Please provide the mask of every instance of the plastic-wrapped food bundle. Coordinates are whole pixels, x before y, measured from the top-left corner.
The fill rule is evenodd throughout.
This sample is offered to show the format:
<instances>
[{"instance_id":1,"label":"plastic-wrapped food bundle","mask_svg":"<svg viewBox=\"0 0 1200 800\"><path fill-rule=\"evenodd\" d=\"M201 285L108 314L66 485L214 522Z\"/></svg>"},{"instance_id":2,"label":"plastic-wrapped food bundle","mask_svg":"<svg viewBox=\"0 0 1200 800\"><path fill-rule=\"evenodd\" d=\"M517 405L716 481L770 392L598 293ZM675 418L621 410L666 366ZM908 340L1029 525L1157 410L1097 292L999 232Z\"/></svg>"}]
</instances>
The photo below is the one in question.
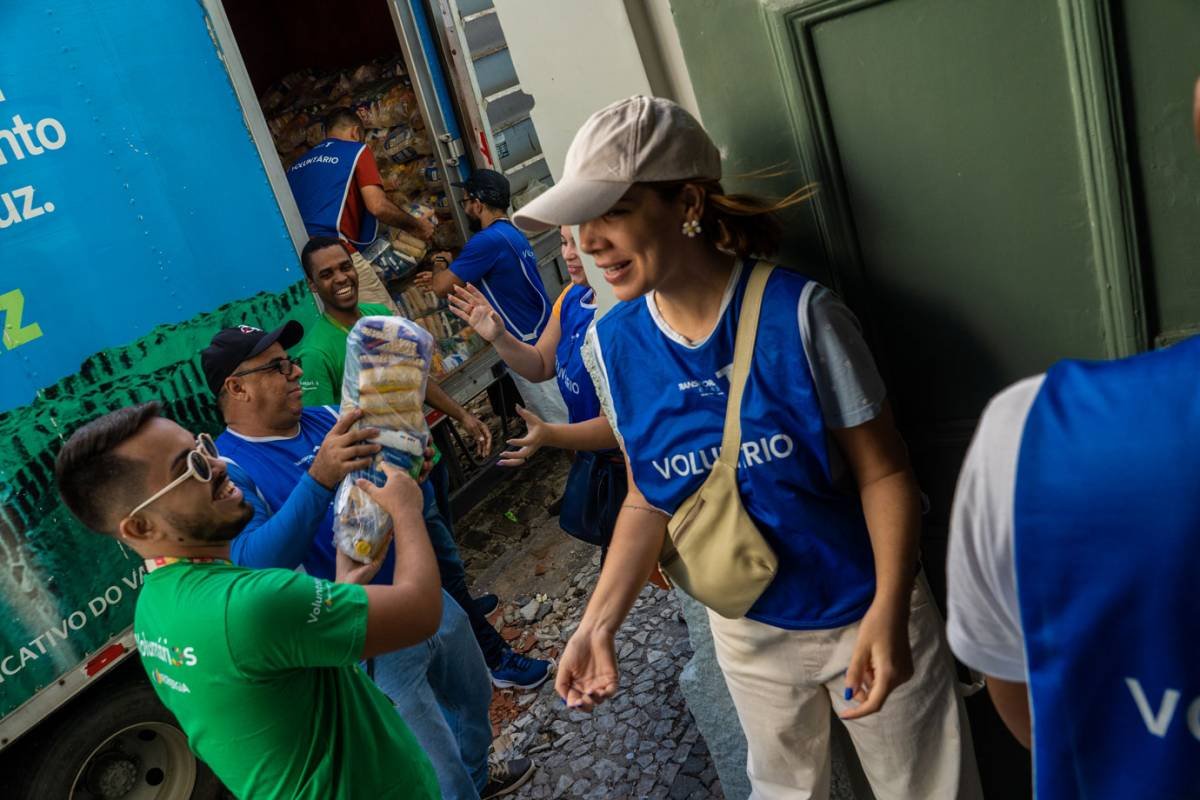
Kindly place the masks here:
<instances>
[{"instance_id":1,"label":"plastic-wrapped food bundle","mask_svg":"<svg viewBox=\"0 0 1200 800\"><path fill-rule=\"evenodd\" d=\"M366 142L378 162L383 163L390 162L398 164L404 164L431 152L431 146L427 136L423 130L416 130L405 123L385 129L371 129L366 134Z\"/></svg>"},{"instance_id":2,"label":"plastic-wrapped food bundle","mask_svg":"<svg viewBox=\"0 0 1200 800\"><path fill-rule=\"evenodd\" d=\"M428 246L423 240L404 231L399 229L391 231L391 244L396 249L418 262L423 260L428 251Z\"/></svg>"},{"instance_id":3,"label":"plastic-wrapped food bundle","mask_svg":"<svg viewBox=\"0 0 1200 800\"><path fill-rule=\"evenodd\" d=\"M350 473L339 487L334 500L334 542L339 549L355 560L366 563L374 558L391 526L390 518L369 496L355 485L356 479L365 478L380 486L386 481L380 466L384 460L415 475L419 472L430 436L423 410L423 401L434 345L431 336L420 327L401 317L368 316L358 320L348 337L341 409L343 413L359 407L364 413L359 425L381 429L377 442L384 447L374 458L371 469Z\"/></svg>"},{"instance_id":4,"label":"plastic-wrapped food bundle","mask_svg":"<svg viewBox=\"0 0 1200 800\"><path fill-rule=\"evenodd\" d=\"M362 121L364 128L389 128L404 124L412 125L420 116L413 90L400 81L395 81L364 88L354 109ZM421 123L417 122L418 128Z\"/></svg>"}]
</instances>

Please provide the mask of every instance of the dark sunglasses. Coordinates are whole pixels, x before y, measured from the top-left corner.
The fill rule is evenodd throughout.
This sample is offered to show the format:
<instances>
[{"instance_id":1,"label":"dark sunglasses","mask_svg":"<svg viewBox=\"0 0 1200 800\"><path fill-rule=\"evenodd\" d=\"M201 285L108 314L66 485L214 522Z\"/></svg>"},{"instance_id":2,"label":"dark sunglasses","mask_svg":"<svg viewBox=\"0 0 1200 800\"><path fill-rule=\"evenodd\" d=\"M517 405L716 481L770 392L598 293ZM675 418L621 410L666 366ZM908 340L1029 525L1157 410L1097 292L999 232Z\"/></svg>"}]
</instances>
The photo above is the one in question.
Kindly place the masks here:
<instances>
[{"instance_id":1,"label":"dark sunglasses","mask_svg":"<svg viewBox=\"0 0 1200 800\"><path fill-rule=\"evenodd\" d=\"M293 371L293 367L301 367L301 362L299 357L283 357L271 361L264 365L259 367L233 373L228 377L239 377L259 372L278 371L281 375L288 376Z\"/></svg>"}]
</instances>

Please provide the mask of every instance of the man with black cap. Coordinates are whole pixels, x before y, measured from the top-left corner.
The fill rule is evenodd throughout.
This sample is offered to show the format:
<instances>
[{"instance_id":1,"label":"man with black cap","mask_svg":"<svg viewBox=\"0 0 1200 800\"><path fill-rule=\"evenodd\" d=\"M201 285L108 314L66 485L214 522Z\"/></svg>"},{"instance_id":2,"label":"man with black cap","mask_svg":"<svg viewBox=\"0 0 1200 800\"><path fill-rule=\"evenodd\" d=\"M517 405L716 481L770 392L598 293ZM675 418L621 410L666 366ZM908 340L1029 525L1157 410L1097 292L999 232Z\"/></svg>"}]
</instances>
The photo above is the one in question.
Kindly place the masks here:
<instances>
[{"instance_id":1,"label":"man with black cap","mask_svg":"<svg viewBox=\"0 0 1200 800\"><path fill-rule=\"evenodd\" d=\"M466 182L452 184L463 189L462 204L474 234L456 259L451 260L447 252L434 255L434 271L418 273L416 282L443 297L449 294L454 286L470 283L478 287L501 316L507 329L520 341L532 344L536 342L548 322L552 306L538 271L537 261L530 243L507 217L510 194L509 182L501 173L483 169L474 172ZM535 385L510 370L509 372L529 407L546 422L567 423L568 416L554 380Z\"/></svg>"},{"instance_id":2,"label":"man with black cap","mask_svg":"<svg viewBox=\"0 0 1200 800\"><path fill-rule=\"evenodd\" d=\"M222 330L201 355L202 367L227 425L216 444L228 462L228 475L254 509L254 516L232 544L232 558L236 564L257 568L302 566L309 575L331 577L337 559L332 539L332 498L337 484L350 470L365 467L380 446L368 442L379 430L348 431L359 415L352 414L336 419L332 406L303 408L300 387L302 368L283 349L301 338L304 330L295 321L269 333L247 326ZM528 778L534 767L527 758L489 767L491 680L467 614L443 589L441 625L426 643L377 656L372 677L390 698L432 761L445 798L495 797L513 790ZM422 487L427 532L436 549L449 535L427 485ZM395 553L389 550L372 584L387 584L394 569ZM338 475L323 470L327 447L343 469Z\"/></svg>"}]
</instances>

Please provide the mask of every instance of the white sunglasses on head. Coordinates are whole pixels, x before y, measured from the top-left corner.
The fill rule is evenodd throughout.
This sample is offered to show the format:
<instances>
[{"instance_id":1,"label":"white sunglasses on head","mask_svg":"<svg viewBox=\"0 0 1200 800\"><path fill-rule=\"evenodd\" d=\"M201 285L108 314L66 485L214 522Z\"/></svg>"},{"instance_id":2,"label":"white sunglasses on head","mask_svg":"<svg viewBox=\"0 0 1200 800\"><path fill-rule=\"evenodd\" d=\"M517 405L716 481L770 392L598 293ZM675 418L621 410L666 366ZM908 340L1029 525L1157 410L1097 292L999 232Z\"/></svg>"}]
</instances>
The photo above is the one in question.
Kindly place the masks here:
<instances>
[{"instance_id":1,"label":"white sunglasses on head","mask_svg":"<svg viewBox=\"0 0 1200 800\"><path fill-rule=\"evenodd\" d=\"M187 470L181 475L159 491L132 510L128 516L132 516L187 480L193 478L203 483L207 483L211 481L213 473L209 458L218 458L219 454L214 441L207 433L201 433L196 437L197 446L187 454Z\"/></svg>"}]
</instances>

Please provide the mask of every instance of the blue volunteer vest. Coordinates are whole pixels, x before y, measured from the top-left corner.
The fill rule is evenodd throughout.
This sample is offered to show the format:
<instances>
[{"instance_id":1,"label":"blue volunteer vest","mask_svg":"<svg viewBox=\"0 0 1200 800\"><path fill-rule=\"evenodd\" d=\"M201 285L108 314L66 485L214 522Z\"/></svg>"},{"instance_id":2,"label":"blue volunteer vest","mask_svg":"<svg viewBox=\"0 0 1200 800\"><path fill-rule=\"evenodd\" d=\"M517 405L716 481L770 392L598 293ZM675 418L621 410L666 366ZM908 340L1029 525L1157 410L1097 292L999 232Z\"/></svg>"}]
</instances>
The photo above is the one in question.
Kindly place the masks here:
<instances>
[{"instance_id":1,"label":"blue volunteer vest","mask_svg":"<svg viewBox=\"0 0 1200 800\"><path fill-rule=\"evenodd\" d=\"M1050 370L1028 414L1019 455L1014 508L1014 552L1033 713L1035 784L1038 798L1200 798L1200 509L1200 340L1199 336L1166 350L1112 362L1062 362Z\"/></svg>"},{"instance_id":2,"label":"blue volunteer vest","mask_svg":"<svg viewBox=\"0 0 1200 800\"><path fill-rule=\"evenodd\" d=\"M341 237L340 225L343 208L350 190L357 161L366 148L365 144L330 138L315 146L287 170L287 178L309 236L322 236ZM353 245L366 247L377 238L379 221L362 204L361 209L361 223L357 238L350 240Z\"/></svg>"},{"instance_id":3,"label":"blue volunteer vest","mask_svg":"<svg viewBox=\"0 0 1200 800\"><path fill-rule=\"evenodd\" d=\"M568 410L569 423L585 422L600 415L599 401L593 384L582 357L582 347L585 335L594 318L596 309L592 288L586 285L573 285L565 294L559 307L559 316L561 335L556 350L556 375L559 388Z\"/></svg>"},{"instance_id":4,"label":"blue volunteer vest","mask_svg":"<svg viewBox=\"0 0 1200 800\"><path fill-rule=\"evenodd\" d=\"M233 461L253 482L273 513L282 507L311 464L322 442L336 421L336 414L331 407L321 406L302 409L299 435L290 438L253 441L242 438L226 430L215 440L221 455ZM333 580L335 576L336 550L333 544L333 511L331 502L318 528L312 544L302 564L306 572L317 577ZM389 584L394 574L394 548L390 548L379 572L371 582L375 584ZM421 489L431 491L427 480Z\"/></svg>"},{"instance_id":5,"label":"blue volunteer vest","mask_svg":"<svg viewBox=\"0 0 1200 800\"><path fill-rule=\"evenodd\" d=\"M832 481L828 453L828 436L804 350L798 320L798 302L807 278L778 268L768 280L758 330L756 348L741 409L742 445L737 478L743 505L779 558L779 573L746 617L786 629L830 629L860 620L873 598L875 588L872 551L858 495L837 490ZM596 336L620 431L638 488L652 505L671 513L702 484L719 455L737 322L750 269L743 266L732 298L709 339L692 349L668 338L655 324L648 307L649 298L619 304L596 323Z\"/></svg>"}]
</instances>

